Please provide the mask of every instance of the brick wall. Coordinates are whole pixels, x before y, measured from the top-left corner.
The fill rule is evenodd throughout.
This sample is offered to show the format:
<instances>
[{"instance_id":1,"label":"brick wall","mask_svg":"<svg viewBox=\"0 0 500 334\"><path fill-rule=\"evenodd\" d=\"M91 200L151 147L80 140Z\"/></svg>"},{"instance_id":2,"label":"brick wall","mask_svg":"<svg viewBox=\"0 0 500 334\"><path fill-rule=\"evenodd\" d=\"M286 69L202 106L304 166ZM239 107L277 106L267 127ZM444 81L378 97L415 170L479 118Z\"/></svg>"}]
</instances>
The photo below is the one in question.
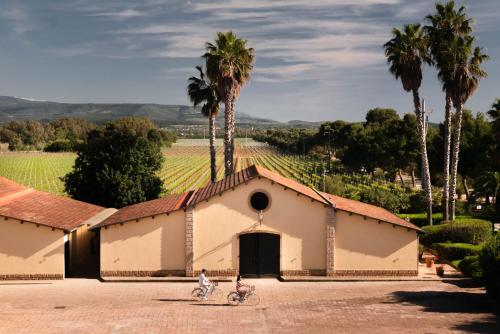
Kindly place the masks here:
<instances>
[{"instance_id":1,"label":"brick wall","mask_svg":"<svg viewBox=\"0 0 500 334\"><path fill-rule=\"evenodd\" d=\"M193 266L194 252L194 210L195 209L191 208L186 209L185 220L186 236L185 234L186 240L185 245L186 249L185 250L186 256L185 275L189 277L194 276Z\"/></svg>"},{"instance_id":2,"label":"brick wall","mask_svg":"<svg viewBox=\"0 0 500 334\"><path fill-rule=\"evenodd\" d=\"M336 218L335 211L333 207L328 207L327 210L326 237L327 238L326 243L326 248L327 246L326 253L326 276L334 276L334 259L335 237L335 222Z\"/></svg>"},{"instance_id":3,"label":"brick wall","mask_svg":"<svg viewBox=\"0 0 500 334\"><path fill-rule=\"evenodd\" d=\"M62 274L2 274L4 275L0 275L0 280L61 280L65 278Z\"/></svg>"}]
</instances>

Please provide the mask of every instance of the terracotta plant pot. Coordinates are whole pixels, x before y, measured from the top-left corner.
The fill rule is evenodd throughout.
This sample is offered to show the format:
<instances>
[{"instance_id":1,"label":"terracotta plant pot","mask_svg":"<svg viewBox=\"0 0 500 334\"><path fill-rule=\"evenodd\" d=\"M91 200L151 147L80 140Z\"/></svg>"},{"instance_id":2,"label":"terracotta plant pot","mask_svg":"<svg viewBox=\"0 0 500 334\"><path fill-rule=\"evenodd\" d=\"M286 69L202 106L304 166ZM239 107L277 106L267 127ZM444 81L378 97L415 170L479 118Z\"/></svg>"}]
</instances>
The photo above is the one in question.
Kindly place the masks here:
<instances>
[{"instance_id":1,"label":"terracotta plant pot","mask_svg":"<svg viewBox=\"0 0 500 334\"><path fill-rule=\"evenodd\" d=\"M444 268L443 266L440 266L436 267L436 273L439 277L443 277L444 275Z\"/></svg>"},{"instance_id":2,"label":"terracotta plant pot","mask_svg":"<svg viewBox=\"0 0 500 334\"><path fill-rule=\"evenodd\" d=\"M434 262L434 257L426 257L425 260L426 266L427 268L431 268L433 266Z\"/></svg>"}]
</instances>

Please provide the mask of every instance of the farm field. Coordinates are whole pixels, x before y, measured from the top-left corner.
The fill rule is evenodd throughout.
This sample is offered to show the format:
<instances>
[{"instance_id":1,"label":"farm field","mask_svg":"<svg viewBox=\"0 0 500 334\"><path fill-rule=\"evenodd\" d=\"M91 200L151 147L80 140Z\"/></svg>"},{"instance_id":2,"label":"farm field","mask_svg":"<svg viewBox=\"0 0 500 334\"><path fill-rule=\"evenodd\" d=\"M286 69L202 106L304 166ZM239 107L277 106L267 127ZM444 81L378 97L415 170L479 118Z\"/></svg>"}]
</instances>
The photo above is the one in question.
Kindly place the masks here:
<instances>
[{"instance_id":1,"label":"farm field","mask_svg":"<svg viewBox=\"0 0 500 334\"><path fill-rule=\"evenodd\" d=\"M58 194L64 194L64 187L60 178L70 171L73 165L76 155L72 153L13 152L0 153L0 175L19 183L40 190ZM170 148L164 150L165 161L163 169L159 173L165 185L166 193L172 194L200 188L207 184L210 177L208 139L181 139ZM251 139L235 139L235 169L239 171L253 164L259 165L307 185L322 188L322 176L324 168L324 162L311 160L297 155L282 154L269 145L255 141ZM374 181L362 174L345 173L341 175L352 187L364 187L373 186ZM223 163L223 149L222 140L216 142L218 179L222 178L224 174ZM376 181L381 185L386 182Z\"/></svg>"}]
</instances>

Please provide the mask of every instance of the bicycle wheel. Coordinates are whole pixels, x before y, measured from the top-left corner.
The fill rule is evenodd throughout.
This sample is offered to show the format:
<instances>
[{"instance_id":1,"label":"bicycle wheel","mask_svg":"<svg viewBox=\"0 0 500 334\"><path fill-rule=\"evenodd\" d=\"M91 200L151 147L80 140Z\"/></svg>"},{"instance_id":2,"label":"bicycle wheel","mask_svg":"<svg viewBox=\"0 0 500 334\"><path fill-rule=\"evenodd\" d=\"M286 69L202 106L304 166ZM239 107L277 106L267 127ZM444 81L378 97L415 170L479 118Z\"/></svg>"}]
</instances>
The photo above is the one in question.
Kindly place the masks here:
<instances>
[{"instance_id":1,"label":"bicycle wheel","mask_svg":"<svg viewBox=\"0 0 500 334\"><path fill-rule=\"evenodd\" d=\"M204 293L202 289L200 288L195 288L191 293L191 297L196 300L198 300L198 301L202 299Z\"/></svg>"},{"instance_id":2,"label":"bicycle wheel","mask_svg":"<svg viewBox=\"0 0 500 334\"><path fill-rule=\"evenodd\" d=\"M246 303L251 306L257 306L260 302L260 297L254 293L247 298Z\"/></svg>"},{"instance_id":3,"label":"bicycle wheel","mask_svg":"<svg viewBox=\"0 0 500 334\"><path fill-rule=\"evenodd\" d=\"M227 299L228 303L233 306L236 306L240 304L240 297L237 292L232 292L228 294Z\"/></svg>"},{"instance_id":4,"label":"bicycle wheel","mask_svg":"<svg viewBox=\"0 0 500 334\"><path fill-rule=\"evenodd\" d=\"M213 292L212 290L211 299L214 300L219 300L221 299L223 295L223 291L222 290L218 288L214 288Z\"/></svg>"}]
</instances>

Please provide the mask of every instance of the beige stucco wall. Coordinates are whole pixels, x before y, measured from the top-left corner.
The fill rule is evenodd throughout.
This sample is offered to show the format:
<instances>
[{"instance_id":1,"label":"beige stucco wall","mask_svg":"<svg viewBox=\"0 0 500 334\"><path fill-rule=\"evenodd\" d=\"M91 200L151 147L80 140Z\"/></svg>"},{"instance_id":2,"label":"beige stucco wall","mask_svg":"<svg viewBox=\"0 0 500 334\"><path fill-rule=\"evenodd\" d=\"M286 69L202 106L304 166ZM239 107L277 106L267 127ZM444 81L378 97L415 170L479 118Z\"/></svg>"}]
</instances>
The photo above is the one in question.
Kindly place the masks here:
<instances>
[{"instance_id":1,"label":"beige stucco wall","mask_svg":"<svg viewBox=\"0 0 500 334\"><path fill-rule=\"evenodd\" d=\"M417 234L415 230L405 228L397 226L395 228L390 224L377 221L369 218L365 220L362 216L354 215L349 216L348 212L338 211L336 213L337 220L335 228L335 237L334 264L335 270L417 270L418 242Z\"/></svg>"},{"instance_id":2,"label":"beige stucco wall","mask_svg":"<svg viewBox=\"0 0 500 334\"><path fill-rule=\"evenodd\" d=\"M12 275L39 274L43 275L52 274L64 275L64 233L62 230L49 228L41 225L38 228L36 224L26 223L21 224L19 220L11 219L6 220L0 215L0 275Z\"/></svg>"},{"instance_id":3,"label":"beige stucco wall","mask_svg":"<svg viewBox=\"0 0 500 334\"><path fill-rule=\"evenodd\" d=\"M286 190L281 185L273 184L268 179L252 179L247 185L241 185L232 190L228 190L221 196L214 196L207 201L197 204L194 211L194 270L205 268L209 270L236 270L239 266L239 243L238 234L250 231L270 231L279 233L281 237L281 270L290 270L325 269L326 263L326 240L325 236L327 212L323 205L303 195L297 196L296 192L290 189ZM263 190L270 195L271 203L264 213L264 219L261 227L259 224L258 213L250 207L249 200L250 195L256 190Z\"/></svg>"},{"instance_id":4,"label":"beige stucco wall","mask_svg":"<svg viewBox=\"0 0 500 334\"><path fill-rule=\"evenodd\" d=\"M101 271L146 271L169 270L184 270L185 266L185 212L181 210L172 213L168 216L163 214L152 217L140 219L139 222L133 221L127 222L122 225L118 224L110 226L106 229L101 227L101 251Z\"/></svg>"}]
</instances>

